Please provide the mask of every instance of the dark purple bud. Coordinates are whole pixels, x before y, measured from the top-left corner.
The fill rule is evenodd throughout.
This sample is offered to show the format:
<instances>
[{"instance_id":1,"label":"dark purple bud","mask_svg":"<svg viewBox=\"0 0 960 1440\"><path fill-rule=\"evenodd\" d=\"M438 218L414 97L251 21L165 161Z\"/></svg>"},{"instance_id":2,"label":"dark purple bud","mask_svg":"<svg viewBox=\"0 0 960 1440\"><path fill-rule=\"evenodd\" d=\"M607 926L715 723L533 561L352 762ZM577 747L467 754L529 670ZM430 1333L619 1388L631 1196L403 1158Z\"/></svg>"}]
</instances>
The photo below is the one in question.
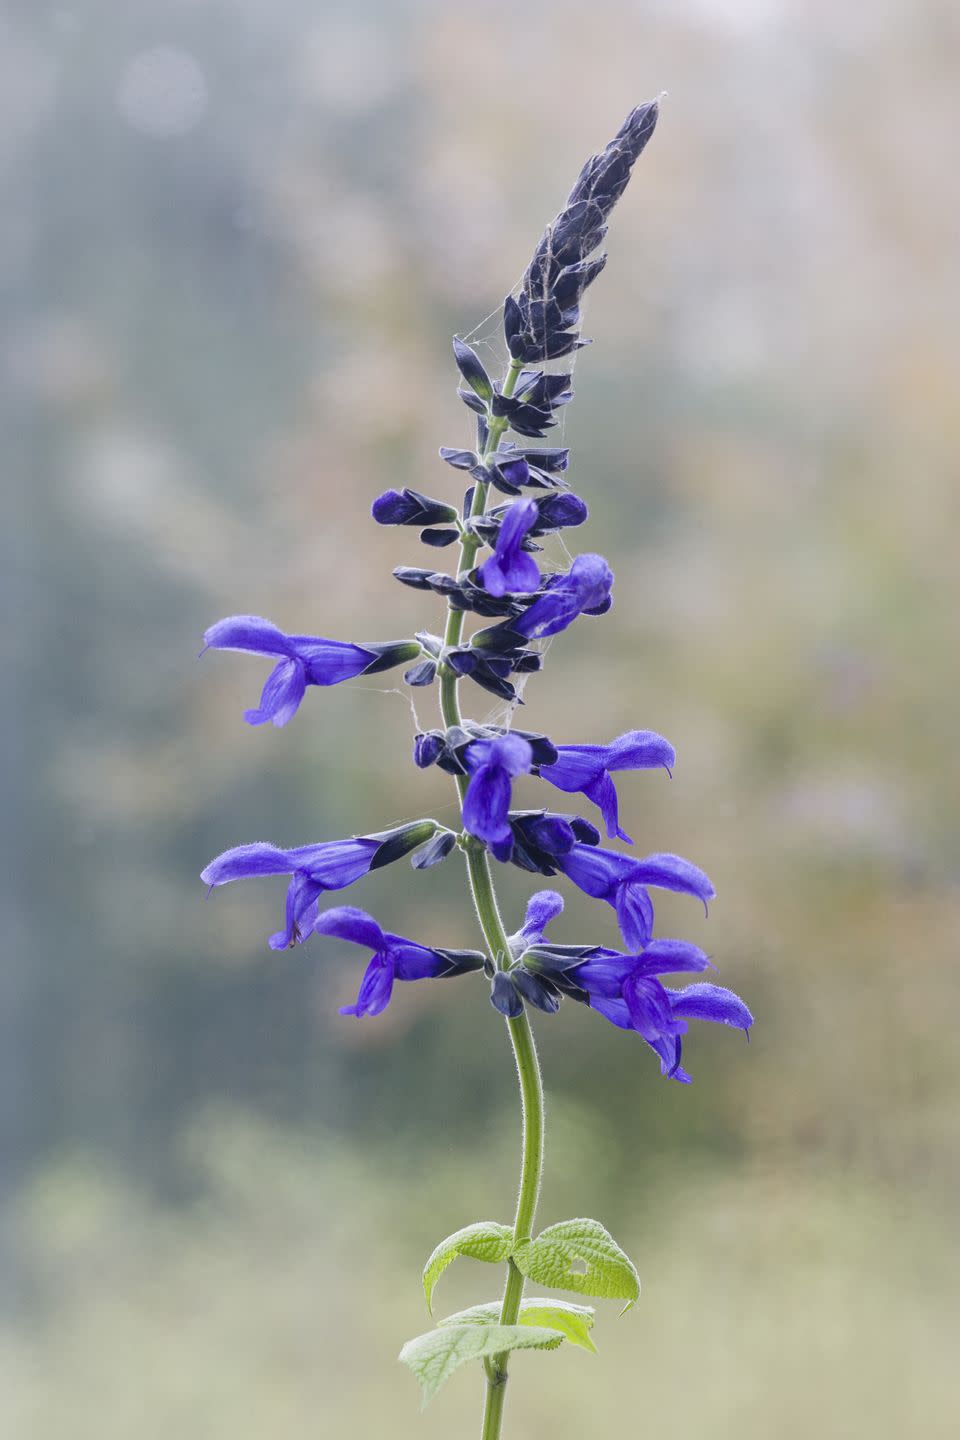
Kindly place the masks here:
<instances>
[{"instance_id":1,"label":"dark purple bud","mask_svg":"<svg viewBox=\"0 0 960 1440\"><path fill-rule=\"evenodd\" d=\"M393 571L393 575L402 583L416 589L427 590L431 588L430 581L434 572L420 567L398 566Z\"/></svg>"},{"instance_id":2,"label":"dark purple bud","mask_svg":"<svg viewBox=\"0 0 960 1440\"><path fill-rule=\"evenodd\" d=\"M523 1008L521 999L514 985L511 974L504 971L497 971L493 978L490 999L494 1008L507 1018L517 1018L522 1014Z\"/></svg>"},{"instance_id":3,"label":"dark purple bud","mask_svg":"<svg viewBox=\"0 0 960 1440\"><path fill-rule=\"evenodd\" d=\"M446 859L453 849L456 843L456 835L452 831L444 829L437 834L411 856L411 865L416 869L420 870L433 867Z\"/></svg>"},{"instance_id":4,"label":"dark purple bud","mask_svg":"<svg viewBox=\"0 0 960 1440\"><path fill-rule=\"evenodd\" d=\"M461 386L457 392L459 397L467 407L480 416L484 416L488 413L486 404L481 398L470 389L466 389Z\"/></svg>"},{"instance_id":5,"label":"dark purple bud","mask_svg":"<svg viewBox=\"0 0 960 1440\"><path fill-rule=\"evenodd\" d=\"M589 513L586 503L578 496L570 492L557 492L540 498L537 502L539 512L538 533L543 531L578 526L585 522Z\"/></svg>"},{"instance_id":6,"label":"dark purple bud","mask_svg":"<svg viewBox=\"0 0 960 1440\"><path fill-rule=\"evenodd\" d=\"M423 631L417 632L415 637L427 653L439 659L443 647L443 643L441 637L434 635L430 632Z\"/></svg>"},{"instance_id":7,"label":"dark purple bud","mask_svg":"<svg viewBox=\"0 0 960 1440\"><path fill-rule=\"evenodd\" d=\"M554 764L559 756L559 752L556 746L543 734L518 729L514 729L510 732L520 736L530 744L532 752L532 759L535 766L548 766Z\"/></svg>"},{"instance_id":8,"label":"dark purple bud","mask_svg":"<svg viewBox=\"0 0 960 1440\"><path fill-rule=\"evenodd\" d=\"M526 1001L542 1012L552 1014L558 1011L561 998L560 992L547 980L531 973L521 966L510 972L515 988Z\"/></svg>"},{"instance_id":9,"label":"dark purple bud","mask_svg":"<svg viewBox=\"0 0 960 1440\"><path fill-rule=\"evenodd\" d=\"M412 687L423 687L432 684L436 675L437 663L435 659L428 657L424 658L404 672L403 678L405 682Z\"/></svg>"},{"instance_id":10,"label":"dark purple bud","mask_svg":"<svg viewBox=\"0 0 960 1440\"><path fill-rule=\"evenodd\" d=\"M518 304L514 296L507 296L504 303L503 314L503 327L508 349L512 358L523 359L521 339L523 328L523 318Z\"/></svg>"},{"instance_id":11,"label":"dark purple bud","mask_svg":"<svg viewBox=\"0 0 960 1440\"><path fill-rule=\"evenodd\" d=\"M569 815L565 817L579 842L598 847L601 839L600 831L590 822L583 817L575 815Z\"/></svg>"},{"instance_id":12,"label":"dark purple bud","mask_svg":"<svg viewBox=\"0 0 960 1440\"><path fill-rule=\"evenodd\" d=\"M479 457L476 452L446 447L440 447L439 456L448 464L454 468L471 471L479 462Z\"/></svg>"},{"instance_id":13,"label":"dark purple bud","mask_svg":"<svg viewBox=\"0 0 960 1440\"><path fill-rule=\"evenodd\" d=\"M444 656L444 662L457 674L462 676L471 674L481 659L468 646L457 649L451 649Z\"/></svg>"},{"instance_id":14,"label":"dark purple bud","mask_svg":"<svg viewBox=\"0 0 960 1440\"><path fill-rule=\"evenodd\" d=\"M493 388L488 375L474 350L459 338L454 337L453 346L456 363L461 374L469 386L482 401L489 402L493 395Z\"/></svg>"},{"instance_id":15,"label":"dark purple bud","mask_svg":"<svg viewBox=\"0 0 960 1440\"><path fill-rule=\"evenodd\" d=\"M457 518L456 508L444 502L435 500L409 488L400 491L388 490L374 501L371 513L376 522L385 525L432 525L454 522Z\"/></svg>"},{"instance_id":16,"label":"dark purple bud","mask_svg":"<svg viewBox=\"0 0 960 1440\"><path fill-rule=\"evenodd\" d=\"M568 448L528 448L519 451L528 462L531 468L536 467L539 471L551 475L564 472L568 468L570 452Z\"/></svg>"},{"instance_id":17,"label":"dark purple bud","mask_svg":"<svg viewBox=\"0 0 960 1440\"><path fill-rule=\"evenodd\" d=\"M499 675L494 667L486 662L479 662L470 674L473 681L485 690L504 700L522 702L518 696L514 686L507 680Z\"/></svg>"},{"instance_id":18,"label":"dark purple bud","mask_svg":"<svg viewBox=\"0 0 960 1440\"><path fill-rule=\"evenodd\" d=\"M525 458L518 456L499 461L494 457L493 467L501 480L518 489L528 484L530 479L530 471L529 466Z\"/></svg>"},{"instance_id":19,"label":"dark purple bud","mask_svg":"<svg viewBox=\"0 0 960 1440\"><path fill-rule=\"evenodd\" d=\"M524 832L536 846L551 855L559 855L567 853L577 841L572 825L565 818L558 815L544 814L532 818L524 824Z\"/></svg>"},{"instance_id":20,"label":"dark purple bud","mask_svg":"<svg viewBox=\"0 0 960 1440\"><path fill-rule=\"evenodd\" d=\"M445 548L455 543L459 537L459 532L455 529L425 529L421 531L419 539L425 544L434 548Z\"/></svg>"},{"instance_id":21,"label":"dark purple bud","mask_svg":"<svg viewBox=\"0 0 960 1440\"><path fill-rule=\"evenodd\" d=\"M419 768L428 768L436 762L443 750L445 741L443 732L436 730L419 733L415 736L413 754L415 765Z\"/></svg>"}]
</instances>

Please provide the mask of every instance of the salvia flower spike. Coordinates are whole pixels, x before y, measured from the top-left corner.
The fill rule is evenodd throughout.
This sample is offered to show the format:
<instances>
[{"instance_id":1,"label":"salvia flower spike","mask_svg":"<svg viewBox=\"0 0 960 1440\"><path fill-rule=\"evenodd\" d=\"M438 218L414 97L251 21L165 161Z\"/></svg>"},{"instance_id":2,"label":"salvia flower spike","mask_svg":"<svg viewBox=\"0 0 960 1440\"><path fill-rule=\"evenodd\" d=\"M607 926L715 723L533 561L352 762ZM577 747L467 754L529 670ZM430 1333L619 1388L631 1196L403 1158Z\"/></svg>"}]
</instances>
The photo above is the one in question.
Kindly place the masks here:
<instances>
[{"instance_id":1,"label":"salvia flower spike","mask_svg":"<svg viewBox=\"0 0 960 1440\"><path fill-rule=\"evenodd\" d=\"M673 746L654 730L633 729L606 743L595 736L563 743L511 724L523 684L544 664L544 641L611 608L615 576L605 557L588 551L557 567L549 536L586 522L587 505L568 485L569 450L541 442L573 396L571 356L582 347L581 299L606 265L601 247L612 212L657 124L658 104L652 101L633 110L609 144L585 163L562 209L540 238L517 291L503 303L505 370L494 375L465 338L452 342L460 397L476 419L475 444L441 447L440 456L467 487L464 504L408 487L388 489L372 502L372 517L381 526L418 527L423 544L438 550L460 547L448 570L401 563L393 572L399 581L447 604L443 635L426 630L409 639L353 642L286 632L259 616L232 616L209 627L204 648L247 652L273 661L258 707L246 711L247 723L286 725L311 687L328 687L403 665L408 686L439 684L440 722L415 736L412 759L421 770L436 766L454 778L460 802L459 830L422 818L379 831L285 849L266 842L239 845L210 862L201 877L211 890L237 880L287 876L284 924L268 941L275 950L308 943L327 954L342 939L369 954L355 1002L341 1007L343 1016L377 1017L391 1000L396 982L481 975L492 1007L506 1020L520 1078L525 1133L519 1197L513 1224L479 1220L440 1243L423 1272L428 1304L438 1275L458 1254L508 1264L503 1300L453 1316L403 1347L401 1358L420 1379L426 1400L460 1363L483 1361L487 1383L482 1440L498 1440L511 1351L556 1348L566 1337L591 1349L592 1310L555 1300L523 1301L524 1281L635 1302L640 1286L632 1262L596 1220L565 1221L533 1236L543 1150L542 1086L528 1010L553 1015L565 998L646 1042L667 1079L690 1083L680 1057L691 1020L708 1021L749 1032L754 1017L734 992L702 979L670 989L663 976L702 976L713 963L693 942L656 936L652 890L667 889L708 903L715 891L704 870L679 855L607 849L598 828L581 815L549 809L550 795L582 796L597 807L608 840L633 843L621 824L616 772L674 767ZM461 951L386 931L370 913L352 905L323 906L326 895L359 884L372 871L407 856L415 870L425 872L460 847L485 948ZM612 907L624 947L557 942L546 933L565 903L558 889L537 889L514 933L506 933L496 898L491 861L565 882ZM510 705L506 723L484 724L461 714L460 683L465 677ZM524 787L533 807L523 809L515 788ZM481 621L464 632L468 614Z\"/></svg>"}]
</instances>

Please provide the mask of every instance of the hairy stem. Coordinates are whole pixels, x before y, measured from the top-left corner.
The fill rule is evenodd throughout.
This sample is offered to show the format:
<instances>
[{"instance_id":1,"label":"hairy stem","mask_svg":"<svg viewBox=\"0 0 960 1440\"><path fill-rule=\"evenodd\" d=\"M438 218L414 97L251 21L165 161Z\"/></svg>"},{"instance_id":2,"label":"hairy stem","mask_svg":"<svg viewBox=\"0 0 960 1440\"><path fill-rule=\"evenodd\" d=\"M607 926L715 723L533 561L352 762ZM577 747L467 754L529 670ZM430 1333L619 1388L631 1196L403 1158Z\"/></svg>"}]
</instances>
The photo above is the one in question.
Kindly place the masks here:
<instances>
[{"instance_id":1,"label":"hairy stem","mask_svg":"<svg viewBox=\"0 0 960 1440\"><path fill-rule=\"evenodd\" d=\"M518 1072L523 1116L522 1160L519 1192L514 1225L514 1244L530 1238L538 1199L543 1161L544 1115L542 1080L532 1031L525 1010L518 1018L506 1020ZM464 848L473 903L491 958L500 969L510 962L509 947L494 888L487 851L480 842L467 839ZM485 1367L487 1379L482 1440L499 1440L508 1375L508 1352L492 1357ZM510 1326L517 1322L525 1278L510 1259L499 1322ZM445 726L461 724L457 674L444 665L440 670L440 705ZM446 647L460 644L465 613L450 606L443 639ZM460 548L458 574L472 569L481 541L475 536L465 536ZM507 425L506 419L492 418L481 459L487 459L496 449ZM488 485L476 482L469 518L481 516L486 509ZM508 397L513 393L522 366L511 360L501 392ZM455 777L462 805L468 782L465 776Z\"/></svg>"}]
</instances>

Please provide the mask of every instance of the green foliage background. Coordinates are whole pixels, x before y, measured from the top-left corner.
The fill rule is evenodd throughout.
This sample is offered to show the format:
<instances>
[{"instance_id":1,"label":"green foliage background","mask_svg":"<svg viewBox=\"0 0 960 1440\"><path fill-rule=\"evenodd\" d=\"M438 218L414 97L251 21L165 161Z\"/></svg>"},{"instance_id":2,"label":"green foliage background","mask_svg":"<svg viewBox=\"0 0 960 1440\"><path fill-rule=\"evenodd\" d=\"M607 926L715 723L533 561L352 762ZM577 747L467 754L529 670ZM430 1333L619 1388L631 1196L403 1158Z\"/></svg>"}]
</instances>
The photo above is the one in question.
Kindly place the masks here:
<instances>
[{"instance_id":1,"label":"green foliage background","mask_svg":"<svg viewBox=\"0 0 960 1440\"><path fill-rule=\"evenodd\" d=\"M517 1163L516 1095L505 1036L478 983L404 988L376 1024L338 1019L360 968L334 946L270 955L280 882L203 897L196 875L210 855L247 838L298 844L450 809L445 777L409 764L413 717L391 678L312 694L283 735L242 725L263 676L257 661L196 655L205 624L232 611L262 612L287 628L376 640L440 622L430 600L390 581L393 563L418 563L416 540L371 526L368 503L389 484L455 494L435 446L468 441L447 347L499 302L584 158L640 98L668 89L661 126L614 221L608 271L591 294L576 402L564 427L593 516L588 539L618 570L614 612L565 636L529 693L524 722L563 741L655 727L677 744L676 777L626 777L622 805L640 849L676 849L704 864L720 892L708 922L675 896L660 903L661 930L703 942L758 1015L752 1047L702 1030L689 1044L693 1088L664 1085L644 1047L573 1007L537 1025L548 1086L550 1140L541 1220L596 1213L637 1260L645 1292L628 1317L601 1302L599 1353L518 1356L509 1413L516 1436L560 1439L607 1426L728 1437L952 1437L960 1420L951 1365L957 1304L958 711L958 221L953 150L960 23L940 0L895 0L847 9L818 0L460 3L308 0L9 0L3 16L0 288L6 509L0 542L6 828L0 1004L0 1143L7 1196L0 1225L0 1421L16 1437L219 1436L460 1433L477 1421L480 1385L461 1374L422 1419L413 1382L393 1361L401 1340L425 1327L418 1269L438 1238L480 1215L509 1218ZM381 871L355 895L395 930L452 945L477 943L455 861L426 875ZM488 1299L491 1271L461 1260L444 1280L443 1310ZM562 938L613 940L613 918L571 895ZM530 888L517 871L501 887L515 919Z\"/></svg>"}]
</instances>

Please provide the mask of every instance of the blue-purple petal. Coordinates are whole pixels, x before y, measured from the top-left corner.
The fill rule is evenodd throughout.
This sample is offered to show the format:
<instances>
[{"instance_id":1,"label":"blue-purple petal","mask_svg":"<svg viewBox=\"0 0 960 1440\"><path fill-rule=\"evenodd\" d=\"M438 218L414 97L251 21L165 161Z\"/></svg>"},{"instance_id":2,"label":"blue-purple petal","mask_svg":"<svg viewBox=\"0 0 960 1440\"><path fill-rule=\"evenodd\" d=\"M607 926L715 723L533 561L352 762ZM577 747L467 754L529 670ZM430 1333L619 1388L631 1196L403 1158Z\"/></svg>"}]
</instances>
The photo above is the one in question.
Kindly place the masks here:
<instances>
[{"instance_id":1,"label":"blue-purple petal","mask_svg":"<svg viewBox=\"0 0 960 1440\"><path fill-rule=\"evenodd\" d=\"M597 778L584 787L583 792L588 799L597 806L601 813L608 838L621 840L627 843L632 843L631 837L619 826L619 809L618 796L615 784L607 772L603 771Z\"/></svg>"},{"instance_id":2,"label":"blue-purple petal","mask_svg":"<svg viewBox=\"0 0 960 1440\"><path fill-rule=\"evenodd\" d=\"M622 936L629 949L639 951L649 942L653 930L654 916L653 905L646 887L631 878L620 883L617 887L613 902Z\"/></svg>"},{"instance_id":3,"label":"blue-purple petal","mask_svg":"<svg viewBox=\"0 0 960 1440\"><path fill-rule=\"evenodd\" d=\"M384 933L376 920L368 913L357 907L349 906L339 906L328 909L319 915L314 927L315 933L335 937L366 946L373 951L380 950L386 944Z\"/></svg>"},{"instance_id":4,"label":"blue-purple petal","mask_svg":"<svg viewBox=\"0 0 960 1440\"><path fill-rule=\"evenodd\" d=\"M633 1027L645 1040L656 1039L661 1035L674 1032L675 1023L671 1012L670 999L665 989L656 979L643 977L633 973L625 980L622 993L625 1000Z\"/></svg>"},{"instance_id":5,"label":"blue-purple petal","mask_svg":"<svg viewBox=\"0 0 960 1440\"><path fill-rule=\"evenodd\" d=\"M673 1014L679 1018L709 1021L747 1030L753 1025L754 1018L742 999L729 989L708 983L693 983L681 991L668 991Z\"/></svg>"},{"instance_id":6,"label":"blue-purple petal","mask_svg":"<svg viewBox=\"0 0 960 1440\"><path fill-rule=\"evenodd\" d=\"M586 746L558 746L558 759L555 764L541 767L539 772L541 777L559 789L567 793L582 791L603 773L605 766L605 747Z\"/></svg>"},{"instance_id":7,"label":"blue-purple petal","mask_svg":"<svg viewBox=\"0 0 960 1440\"><path fill-rule=\"evenodd\" d=\"M368 837L354 837L348 839L317 844L298 848L287 852L297 869L301 869L308 873L326 890L335 890L347 887L368 873L371 864L382 842Z\"/></svg>"},{"instance_id":8,"label":"blue-purple petal","mask_svg":"<svg viewBox=\"0 0 960 1440\"><path fill-rule=\"evenodd\" d=\"M610 899L612 903L615 890L621 881L627 879L637 863L633 858L597 847L578 843L559 858L558 863L565 874L582 890L595 898Z\"/></svg>"},{"instance_id":9,"label":"blue-purple petal","mask_svg":"<svg viewBox=\"0 0 960 1440\"><path fill-rule=\"evenodd\" d=\"M356 644L331 640L319 637L297 635L289 637L296 654L306 666L309 683L318 686L330 686L357 677L377 658L374 652Z\"/></svg>"},{"instance_id":10,"label":"blue-purple petal","mask_svg":"<svg viewBox=\"0 0 960 1440\"><path fill-rule=\"evenodd\" d=\"M543 938L547 925L562 913L565 905L562 896L556 891L544 889L531 896L527 905L522 929L520 935L527 945L537 943Z\"/></svg>"},{"instance_id":11,"label":"blue-purple petal","mask_svg":"<svg viewBox=\"0 0 960 1440\"><path fill-rule=\"evenodd\" d=\"M283 850L266 842L255 842L230 849L214 859L201 873L201 881L210 886L217 886L241 879L278 874L290 874L297 866L296 860L291 858L293 852Z\"/></svg>"},{"instance_id":12,"label":"blue-purple petal","mask_svg":"<svg viewBox=\"0 0 960 1440\"><path fill-rule=\"evenodd\" d=\"M636 861L635 877L646 884L673 891L689 894L701 900L706 908L707 902L715 896L714 886L704 872L691 862L675 854L661 853L649 855Z\"/></svg>"},{"instance_id":13,"label":"blue-purple petal","mask_svg":"<svg viewBox=\"0 0 960 1440\"><path fill-rule=\"evenodd\" d=\"M283 726L295 715L305 692L306 681L303 663L297 659L286 659L279 662L268 677L262 692L259 708L245 711L244 718L248 724L255 726L271 721L278 728Z\"/></svg>"},{"instance_id":14,"label":"blue-purple petal","mask_svg":"<svg viewBox=\"0 0 960 1440\"><path fill-rule=\"evenodd\" d=\"M272 935L268 942L271 949L282 950L302 942L315 927L316 919L317 898L322 890L322 886L309 876L301 872L294 872L288 887L285 910L285 926L283 930Z\"/></svg>"},{"instance_id":15,"label":"blue-purple petal","mask_svg":"<svg viewBox=\"0 0 960 1440\"><path fill-rule=\"evenodd\" d=\"M670 974L688 972L699 972L714 968L711 961L704 951L692 943L678 939L660 938L651 941L640 956L635 957L637 973L648 975Z\"/></svg>"},{"instance_id":16,"label":"blue-purple petal","mask_svg":"<svg viewBox=\"0 0 960 1440\"><path fill-rule=\"evenodd\" d=\"M413 981L426 978L435 978L447 969L448 962L434 951L426 947L398 936L387 935L388 952L393 962L396 979L404 981Z\"/></svg>"},{"instance_id":17,"label":"blue-purple petal","mask_svg":"<svg viewBox=\"0 0 960 1440\"><path fill-rule=\"evenodd\" d=\"M250 615L238 615L225 618L208 628L204 636L205 647L249 652L274 657L293 656L294 649L290 638L276 626L262 617Z\"/></svg>"},{"instance_id":18,"label":"blue-purple petal","mask_svg":"<svg viewBox=\"0 0 960 1440\"><path fill-rule=\"evenodd\" d=\"M591 994L589 1002L590 1008L595 1010L620 1029L633 1030L633 1025L626 1002L621 998L611 998L604 996Z\"/></svg>"},{"instance_id":19,"label":"blue-purple petal","mask_svg":"<svg viewBox=\"0 0 960 1440\"><path fill-rule=\"evenodd\" d=\"M538 590L541 580L539 569L531 556L522 549L524 538L537 522L539 513L536 503L530 499L520 499L506 509L497 533L493 554L478 571L480 582L489 593L497 597L512 593L528 593Z\"/></svg>"},{"instance_id":20,"label":"blue-purple petal","mask_svg":"<svg viewBox=\"0 0 960 1440\"><path fill-rule=\"evenodd\" d=\"M340 1008L340 1015L361 1017L378 1015L385 1009L391 997L394 979L394 970L392 962L389 957L378 953L372 958L363 977L356 1002Z\"/></svg>"},{"instance_id":21,"label":"blue-purple petal","mask_svg":"<svg viewBox=\"0 0 960 1440\"><path fill-rule=\"evenodd\" d=\"M511 780L506 770L495 766L483 766L472 775L463 804L463 823L468 833L487 843L505 844L512 837L507 819L511 798Z\"/></svg>"},{"instance_id":22,"label":"blue-purple petal","mask_svg":"<svg viewBox=\"0 0 960 1440\"><path fill-rule=\"evenodd\" d=\"M544 592L523 615L513 622L514 630L530 639L546 638L566 628L583 612L607 605L614 577L611 569L602 556L591 554L577 556L568 574L555 577Z\"/></svg>"},{"instance_id":23,"label":"blue-purple petal","mask_svg":"<svg viewBox=\"0 0 960 1440\"><path fill-rule=\"evenodd\" d=\"M676 758L674 749L664 737L653 731L635 730L621 735L606 748L605 769L612 771L627 769L654 768L661 767L671 771Z\"/></svg>"},{"instance_id":24,"label":"blue-purple petal","mask_svg":"<svg viewBox=\"0 0 960 1440\"><path fill-rule=\"evenodd\" d=\"M521 736L508 733L503 735L471 742L465 749L464 758L468 771L475 772L482 767L494 766L504 770L510 777L529 772L532 762L532 748L529 742Z\"/></svg>"}]
</instances>

